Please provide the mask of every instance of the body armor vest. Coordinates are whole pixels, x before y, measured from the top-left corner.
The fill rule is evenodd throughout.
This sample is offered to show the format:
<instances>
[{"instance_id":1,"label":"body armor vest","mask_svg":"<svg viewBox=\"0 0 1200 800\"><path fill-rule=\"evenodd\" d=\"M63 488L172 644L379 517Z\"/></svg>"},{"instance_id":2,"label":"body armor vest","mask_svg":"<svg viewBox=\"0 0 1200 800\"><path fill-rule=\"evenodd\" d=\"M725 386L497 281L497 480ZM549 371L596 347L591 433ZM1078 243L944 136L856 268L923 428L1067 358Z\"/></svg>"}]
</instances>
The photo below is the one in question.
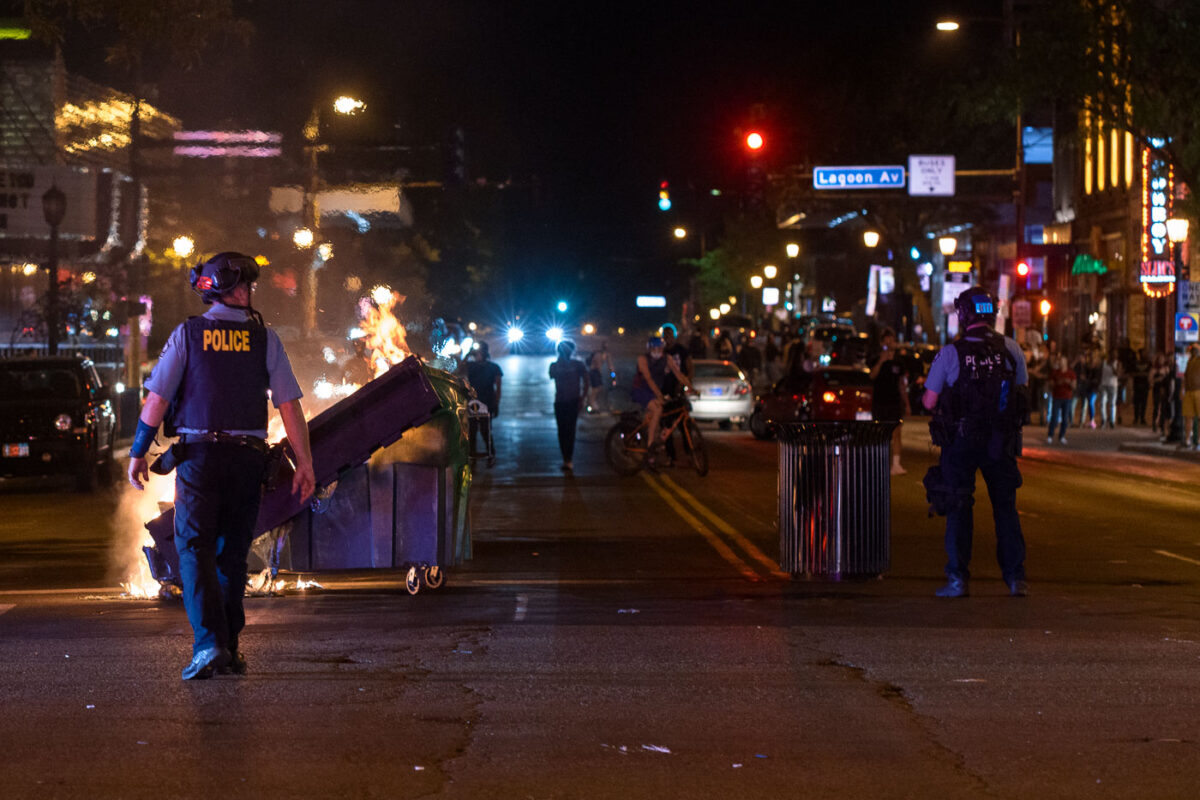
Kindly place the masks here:
<instances>
[{"instance_id":1,"label":"body armor vest","mask_svg":"<svg viewBox=\"0 0 1200 800\"><path fill-rule=\"evenodd\" d=\"M240 322L213 320L197 315L183 322L183 339L188 361L183 380L168 413L171 434L178 428L200 431L252 431L266 429L268 416L267 400L269 379L266 362L267 328L248 320Z\"/></svg>"},{"instance_id":2,"label":"body armor vest","mask_svg":"<svg viewBox=\"0 0 1200 800\"><path fill-rule=\"evenodd\" d=\"M961 339L954 343L959 365L959 372L954 384L946 388L939 400L935 414L941 417L940 424L960 435L1016 432L1023 423L1024 412L1016 383L1016 362L1006 346L1002 335L991 331L981 339Z\"/></svg>"}]
</instances>

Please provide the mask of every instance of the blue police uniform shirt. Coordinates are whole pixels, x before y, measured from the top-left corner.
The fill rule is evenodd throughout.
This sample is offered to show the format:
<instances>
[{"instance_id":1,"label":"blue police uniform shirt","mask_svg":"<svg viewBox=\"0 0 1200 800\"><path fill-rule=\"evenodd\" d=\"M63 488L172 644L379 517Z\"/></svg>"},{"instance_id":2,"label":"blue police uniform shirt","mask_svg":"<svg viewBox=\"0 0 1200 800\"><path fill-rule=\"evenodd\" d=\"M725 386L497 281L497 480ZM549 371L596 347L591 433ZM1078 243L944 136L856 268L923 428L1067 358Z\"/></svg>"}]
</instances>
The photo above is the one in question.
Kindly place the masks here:
<instances>
[{"instance_id":1,"label":"blue police uniform shirt","mask_svg":"<svg viewBox=\"0 0 1200 800\"><path fill-rule=\"evenodd\" d=\"M959 372L959 358L953 342L942 348L931 365L925 384L925 389L940 395L946 387L951 386L956 382ZM1028 381L1027 365L1023 353L1016 341L1005 335L1004 344L1013 357L1016 367L1016 385L1026 385ZM964 336L974 341L979 340L983 337Z\"/></svg>"},{"instance_id":2,"label":"blue police uniform shirt","mask_svg":"<svg viewBox=\"0 0 1200 800\"><path fill-rule=\"evenodd\" d=\"M181 323L171 334L150 377L144 387L169 401L174 398L182 382L187 363L187 350L184 337L184 327ZM266 328L267 353L266 362L271 400L276 408L292 400L301 398L303 394L291 368L289 359L277 334L271 328ZM246 310L231 308L216 302L202 317L210 320L236 322L243 322L250 318ZM229 430L223 432L235 435L247 435L266 438L266 429L251 430ZM207 432L181 427L179 433L202 433Z\"/></svg>"}]
</instances>

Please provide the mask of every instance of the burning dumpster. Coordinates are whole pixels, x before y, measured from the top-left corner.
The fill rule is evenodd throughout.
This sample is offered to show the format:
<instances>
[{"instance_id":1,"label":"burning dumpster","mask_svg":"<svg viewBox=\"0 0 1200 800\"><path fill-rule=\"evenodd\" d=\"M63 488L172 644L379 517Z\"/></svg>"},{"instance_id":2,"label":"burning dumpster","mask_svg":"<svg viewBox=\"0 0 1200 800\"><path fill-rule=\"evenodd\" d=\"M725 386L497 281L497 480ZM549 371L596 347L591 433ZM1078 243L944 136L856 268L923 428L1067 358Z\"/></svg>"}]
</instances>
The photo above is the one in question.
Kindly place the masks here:
<instances>
[{"instance_id":1,"label":"burning dumpster","mask_svg":"<svg viewBox=\"0 0 1200 800\"><path fill-rule=\"evenodd\" d=\"M251 566L269 570L272 577L281 569L307 572L367 568L406 568L408 590L414 594L423 584L437 589L444 579L443 568L470 558L470 535L467 503L470 475L465 456L466 388L448 373L423 366L416 357L408 357L308 422L319 495L311 504L302 505L290 494L291 470L285 458L279 474L265 490L257 524ZM174 513L169 509L146 524L155 546L144 548L153 578L166 585L178 582L178 558L174 545ZM286 448L286 440L275 447Z\"/></svg>"}]
</instances>

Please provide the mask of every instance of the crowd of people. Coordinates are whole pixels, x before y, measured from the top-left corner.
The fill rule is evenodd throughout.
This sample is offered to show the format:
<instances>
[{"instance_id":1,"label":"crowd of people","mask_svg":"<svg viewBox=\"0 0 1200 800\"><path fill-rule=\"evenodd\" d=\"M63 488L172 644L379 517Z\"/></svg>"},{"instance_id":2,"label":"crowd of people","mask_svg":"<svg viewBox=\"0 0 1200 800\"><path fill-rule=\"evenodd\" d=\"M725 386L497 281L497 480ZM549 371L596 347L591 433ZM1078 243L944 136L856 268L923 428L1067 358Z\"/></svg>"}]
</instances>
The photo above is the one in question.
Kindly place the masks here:
<instances>
[{"instance_id":1,"label":"crowd of people","mask_svg":"<svg viewBox=\"0 0 1200 800\"><path fill-rule=\"evenodd\" d=\"M1028 364L1032 399L1032 421L1047 426L1047 443L1066 443L1066 429L1071 428L1110 429L1118 426L1148 425L1166 441L1170 436L1170 426L1177 413L1181 413L1185 423L1181 447L1196 447L1200 436L1197 398L1200 394L1200 346L1190 345L1184 375L1179 377L1173 355L1158 353L1151 357L1144 348L1134 350L1126 340L1110 351L1095 345L1084 345L1072 358L1062 353L1056 341L1038 342L1022 346Z\"/></svg>"}]
</instances>

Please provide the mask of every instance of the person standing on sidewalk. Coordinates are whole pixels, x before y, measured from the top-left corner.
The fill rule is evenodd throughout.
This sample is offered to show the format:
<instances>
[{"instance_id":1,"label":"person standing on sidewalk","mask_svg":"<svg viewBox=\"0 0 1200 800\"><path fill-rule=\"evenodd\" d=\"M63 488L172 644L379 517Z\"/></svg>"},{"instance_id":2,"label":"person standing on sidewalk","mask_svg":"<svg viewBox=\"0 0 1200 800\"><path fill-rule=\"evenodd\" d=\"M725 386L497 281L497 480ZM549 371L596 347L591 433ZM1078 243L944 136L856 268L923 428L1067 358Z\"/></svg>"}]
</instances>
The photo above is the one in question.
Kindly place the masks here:
<instances>
[{"instance_id":1,"label":"person standing on sidewalk","mask_svg":"<svg viewBox=\"0 0 1200 800\"><path fill-rule=\"evenodd\" d=\"M140 491L148 475L146 454L160 422L166 421L166 434L180 438L154 465L158 475L176 469L174 520L184 608L193 631L192 659L182 672L183 680L205 679L222 670L244 675L248 669L238 641L245 624L243 601L247 577L247 559L258 514L267 460L268 399L278 409L296 462L291 492L302 502L314 493L315 479L307 425L300 402L302 394L280 340L251 306L252 286L259 274L255 259L235 252L222 252L189 270L190 286L211 309L182 323L173 331L146 386L148 392L130 451L129 482Z\"/></svg>"},{"instance_id":2,"label":"person standing on sidewalk","mask_svg":"<svg viewBox=\"0 0 1200 800\"><path fill-rule=\"evenodd\" d=\"M941 598L967 597L973 534L973 499L976 472L982 472L992 505L997 543L997 556L1010 596L1023 597L1028 593L1024 563L1025 545L1015 501L1022 479L1016 460L1020 447L1021 428L1028 418L1028 375L1023 353L1015 341L994 331L997 305L995 298L982 287L973 287L960 294L954 304L963 338L944 347L935 358L926 381L922 404L934 414L929 426L934 445L941 447L936 483L947 498L945 539L947 583L934 593Z\"/></svg>"},{"instance_id":3,"label":"person standing on sidewalk","mask_svg":"<svg viewBox=\"0 0 1200 800\"><path fill-rule=\"evenodd\" d=\"M1189 447L1189 435L1192 449L1200 449L1200 345L1193 343L1188 346L1188 359L1183 380L1182 411L1183 425L1179 447L1184 448Z\"/></svg>"},{"instance_id":4,"label":"person standing on sidewalk","mask_svg":"<svg viewBox=\"0 0 1200 800\"><path fill-rule=\"evenodd\" d=\"M1165 434L1170 417L1168 404L1171 373L1166 356L1162 353L1156 353L1150 373L1152 397L1153 432Z\"/></svg>"},{"instance_id":5,"label":"person standing on sidewalk","mask_svg":"<svg viewBox=\"0 0 1200 800\"><path fill-rule=\"evenodd\" d=\"M563 459L561 470L569 472L573 471L573 455L578 417L584 406L588 390L588 371L581 361L573 358L575 346L571 341L562 341L557 346L558 359L550 364L549 376L555 383L554 411L560 449Z\"/></svg>"},{"instance_id":6,"label":"person standing on sidewalk","mask_svg":"<svg viewBox=\"0 0 1200 800\"><path fill-rule=\"evenodd\" d=\"M1146 358L1146 353L1144 349L1139 349L1134 360L1131 377L1132 389L1133 416L1135 425L1147 425L1146 416L1147 405L1150 389L1150 365Z\"/></svg>"},{"instance_id":7,"label":"person standing on sidewalk","mask_svg":"<svg viewBox=\"0 0 1200 800\"><path fill-rule=\"evenodd\" d=\"M1099 384L1100 408L1100 428L1108 427L1114 429L1117 421L1117 407L1119 396L1120 384L1123 377L1123 371L1119 360L1115 354L1102 359Z\"/></svg>"},{"instance_id":8,"label":"person standing on sidewalk","mask_svg":"<svg viewBox=\"0 0 1200 800\"><path fill-rule=\"evenodd\" d=\"M901 432L904 417L910 415L905 367L896 360L896 334L889 326L880 332L880 354L870 373L873 382L872 403L872 417L877 422L892 422L896 424L891 437L891 475L902 475L908 473L901 464L902 437Z\"/></svg>"},{"instance_id":9,"label":"person standing on sidewalk","mask_svg":"<svg viewBox=\"0 0 1200 800\"><path fill-rule=\"evenodd\" d=\"M1058 442L1066 445L1065 431L1070 421L1070 406L1076 383L1076 375L1070 368L1065 356L1057 356L1049 378L1051 402L1047 435L1047 445L1053 442L1056 423L1058 427Z\"/></svg>"}]
</instances>

